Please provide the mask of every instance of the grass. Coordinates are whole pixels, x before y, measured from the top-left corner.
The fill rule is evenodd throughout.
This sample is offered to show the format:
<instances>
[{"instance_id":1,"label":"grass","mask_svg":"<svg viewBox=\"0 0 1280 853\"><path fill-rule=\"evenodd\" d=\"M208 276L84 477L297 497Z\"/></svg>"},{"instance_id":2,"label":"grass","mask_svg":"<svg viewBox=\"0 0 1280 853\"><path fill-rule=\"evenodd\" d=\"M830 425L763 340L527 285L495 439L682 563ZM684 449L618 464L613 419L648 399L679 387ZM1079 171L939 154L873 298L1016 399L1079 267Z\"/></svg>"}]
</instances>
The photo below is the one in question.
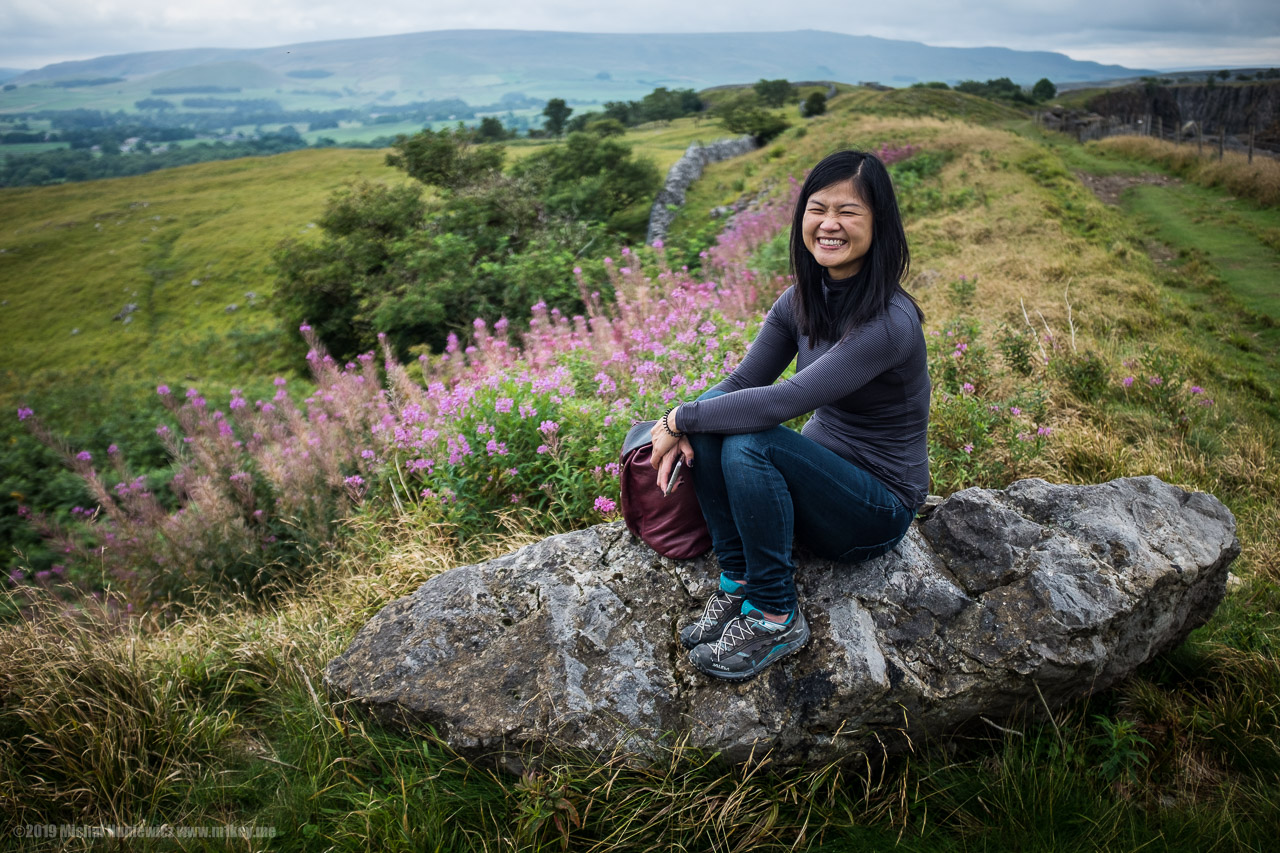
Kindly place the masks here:
<instances>
[{"instance_id":1,"label":"grass","mask_svg":"<svg viewBox=\"0 0 1280 853\"><path fill-rule=\"evenodd\" d=\"M1183 187L1169 204L1134 195L1124 211L1102 205L1072 174L1093 164L1119 174L1140 174L1144 164L991 124L872 112L847 106L793 128L765 149L709 168L677 220L673 244L713 232L707 209L767 192L839 146L916 143L942 156L943 166L907 200L915 292L933 332L961 320L975 324L996 365L995 331L1033 323L1056 367L1039 371L1055 433L1037 472L1056 480L1086 482L1147 473L1218 495L1236 514L1243 549L1232 590L1209 624L1118 689L1059 711L962 731L886 761L784 774L763 763L735 769L680 746L645 771L549 755L538 773L521 777L458 761L429 736L388 729L323 694L318 673L377 609L443 569L510 550L530 537L516 529L460 550L448 531L386 508L356 519L305 588L269 604L212 601L163 626L53 611L0 632L0 802L16 824L121 823L273 826L276 839L244 842L244 849L615 850L1264 850L1273 845L1280 804L1280 438L1274 406L1275 348L1235 346L1229 335L1263 334L1264 304L1242 319L1242 300L1266 296L1221 275L1238 230L1266 249L1271 216L1207 190ZM1123 360L1139 358L1153 347L1218 400L1215 408L1187 425L1122 389ZM1105 385L1091 392L1058 369L1086 350L1101 355ZM205 191L235 194L249 191L210 163ZM83 240L71 212L47 217L45 231ZM1188 254L1170 266L1146 253L1153 236ZM162 222L176 253L201 236ZM228 203L222 213L248 232L253 213ZM203 197L185 176L168 203ZM343 161L318 159L309 175L331 176ZM82 218L113 203L79 197ZM672 122L668 144L697 129ZM229 246L213 232L202 247ZM312 194L312 217L328 190ZM278 222L284 208L259 209ZM963 275L973 292L952 286Z\"/></svg>"},{"instance_id":2,"label":"grass","mask_svg":"<svg viewBox=\"0 0 1280 853\"><path fill-rule=\"evenodd\" d=\"M1220 161L1210 145L1200 152L1197 146L1189 142L1178 144L1141 136L1116 136L1090 144L1103 150L1128 158L1158 165L1201 186L1224 188L1235 195L1253 200L1264 206L1280 205L1280 160L1263 153L1256 153L1251 164L1246 154L1228 150Z\"/></svg>"},{"instance_id":3,"label":"grass","mask_svg":"<svg viewBox=\"0 0 1280 853\"><path fill-rule=\"evenodd\" d=\"M1280 294L1276 287L1280 272L1280 211L1255 209L1194 185L1163 186L1141 185L1133 188L1126 205L1154 226L1154 236L1170 245L1195 247L1186 254L1191 258L1201 258L1212 264L1234 298L1248 311L1274 322L1274 328L1280 329Z\"/></svg>"},{"instance_id":4,"label":"grass","mask_svg":"<svg viewBox=\"0 0 1280 853\"><path fill-rule=\"evenodd\" d=\"M271 292L270 253L280 239L305 232L333 190L354 179L399 180L400 173L383 165L384 154L378 151L316 150L183 167L135 177L50 187L0 190L0 297L5 302L0 324L6 345L0 357L0 393L9 397L48 372L121 380L228 380L248 373L265 374L282 368L284 351L277 324L266 305ZM128 324L114 318L128 304L138 305Z\"/></svg>"}]
</instances>

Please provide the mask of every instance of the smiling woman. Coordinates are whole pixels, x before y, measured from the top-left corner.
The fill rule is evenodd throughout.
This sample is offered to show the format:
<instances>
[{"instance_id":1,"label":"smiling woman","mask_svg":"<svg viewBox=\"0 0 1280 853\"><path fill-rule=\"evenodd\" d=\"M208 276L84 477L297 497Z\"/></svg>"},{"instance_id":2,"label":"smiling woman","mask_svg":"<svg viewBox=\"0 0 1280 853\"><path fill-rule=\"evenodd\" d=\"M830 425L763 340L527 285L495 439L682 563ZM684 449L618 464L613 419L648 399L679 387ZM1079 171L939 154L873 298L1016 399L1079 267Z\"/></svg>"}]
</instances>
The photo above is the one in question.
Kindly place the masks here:
<instances>
[{"instance_id":1,"label":"smiling woman","mask_svg":"<svg viewBox=\"0 0 1280 853\"><path fill-rule=\"evenodd\" d=\"M833 279L844 279L853 276L861 269L863 259L871 245L873 223L869 208L863 201L850 180L827 187L811 195L804 211L802 233L805 247Z\"/></svg>"},{"instance_id":2,"label":"smiling woman","mask_svg":"<svg viewBox=\"0 0 1280 853\"><path fill-rule=\"evenodd\" d=\"M671 409L654 425L652 458L660 485L667 485L678 458L688 467L721 569L720 584L698 619L680 631L693 663L707 675L732 680L745 679L803 646L811 635L796 595L791 557L793 538L823 557L856 563L887 553L904 537L928 485L927 442L930 387L920 309L900 285L910 259L893 188L883 163L869 152L841 151L826 158L809 173L792 216L791 264L797 282L776 301L752 347L733 374L697 399ZM813 411L801 434L783 426L788 420ZM775 381L794 358L796 374L784 382Z\"/></svg>"}]
</instances>

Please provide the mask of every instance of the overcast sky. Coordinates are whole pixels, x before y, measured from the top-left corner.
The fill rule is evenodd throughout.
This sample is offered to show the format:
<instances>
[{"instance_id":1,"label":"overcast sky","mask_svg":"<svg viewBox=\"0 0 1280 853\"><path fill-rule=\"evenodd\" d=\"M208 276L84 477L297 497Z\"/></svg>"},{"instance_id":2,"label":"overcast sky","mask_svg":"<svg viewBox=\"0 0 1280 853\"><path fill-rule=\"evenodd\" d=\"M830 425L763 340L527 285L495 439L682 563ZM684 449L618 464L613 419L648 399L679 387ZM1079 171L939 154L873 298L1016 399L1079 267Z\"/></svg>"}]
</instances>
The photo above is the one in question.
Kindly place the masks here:
<instances>
[{"instance_id":1,"label":"overcast sky","mask_svg":"<svg viewBox=\"0 0 1280 853\"><path fill-rule=\"evenodd\" d=\"M632 9L592 0L490 0L466 3L437 0L366 0L359 2L313 0L0 0L0 67L34 69L54 62L132 52L199 47L262 47L313 41L449 29L561 30L587 32L685 32L821 30L917 41L936 46L1001 46L1014 49L1057 51L1076 59L1159 69L1263 65L1280 67L1280 2L1273 0L972 0L964 4L934 0L901 0L891 3L801 5L778 0L643 0Z\"/></svg>"}]
</instances>

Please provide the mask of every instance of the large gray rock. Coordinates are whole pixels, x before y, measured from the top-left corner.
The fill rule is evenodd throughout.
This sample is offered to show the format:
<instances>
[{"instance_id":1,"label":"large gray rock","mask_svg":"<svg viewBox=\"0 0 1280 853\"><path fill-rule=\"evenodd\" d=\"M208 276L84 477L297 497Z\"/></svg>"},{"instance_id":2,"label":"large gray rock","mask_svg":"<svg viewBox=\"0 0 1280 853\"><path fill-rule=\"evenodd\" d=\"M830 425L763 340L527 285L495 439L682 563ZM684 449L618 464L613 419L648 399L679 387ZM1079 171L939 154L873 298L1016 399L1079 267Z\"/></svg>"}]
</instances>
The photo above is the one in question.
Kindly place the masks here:
<instances>
[{"instance_id":1,"label":"large gray rock","mask_svg":"<svg viewBox=\"0 0 1280 853\"><path fill-rule=\"evenodd\" d=\"M983 717L994 720L1028 703L1054 705L1113 685L1207 620L1224 594L1228 566L1239 552L1232 515L1217 499L1144 477L1090 486L1067 486L1026 479L1003 491L969 489L944 501L889 555L855 567L802 558L796 578L813 637L806 648L746 683L732 684L707 678L691 667L677 639L678 628L698 613L718 574L713 556L680 563L660 557L616 523L552 537L490 562L448 570L379 612L325 672L329 688L398 721L428 725L457 750L472 755L571 748L605 753L620 748L640 761L674 738L741 760L770 750L781 764L810 764L888 748Z\"/></svg>"}]
</instances>

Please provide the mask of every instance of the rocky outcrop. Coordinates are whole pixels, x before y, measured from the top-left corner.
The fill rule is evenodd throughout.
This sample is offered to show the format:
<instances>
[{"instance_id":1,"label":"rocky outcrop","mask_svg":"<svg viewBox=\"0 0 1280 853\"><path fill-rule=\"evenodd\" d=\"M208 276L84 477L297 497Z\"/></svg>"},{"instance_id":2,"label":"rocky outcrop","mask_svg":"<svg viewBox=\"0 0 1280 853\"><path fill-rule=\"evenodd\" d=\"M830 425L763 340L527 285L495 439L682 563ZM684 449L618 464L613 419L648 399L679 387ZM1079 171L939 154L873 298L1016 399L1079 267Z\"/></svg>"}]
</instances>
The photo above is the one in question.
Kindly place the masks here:
<instances>
[{"instance_id":1,"label":"rocky outcrop","mask_svg":"<svg viewBox=\"0 0 1280 853\"><path fill-rule=\"evenodd\" d=\"M748 153L757 147L755 140L749 134L735 139L721 140L706 146L696 141L691 143L683 156L670 168L662 189L658 194L651 209L646 243L650 244L664 238L678 208L684 204L686 192L690 185L700 177L706 165Z\"/></svg>"},{"instance_id":2,"label":"rocky outcrop","mask_svg":"<svg viewBox=\"0 0 1280 853\"><path fill-rule=\"evenodd\" d=\"M777 763L800 766L895 748L982 717L995 720L1021 707L1054 706L1115 684L1208 619L1224 593L1229 564L1240 551L1230 512L1214 498L1143 477L1089 486L1052 485L1040 480L1023 480L1002 491L967 489L942 502L891 554L856 567L802 558L796 578L813 635L807 648L742 684L709 680L691 667L678 641L677 628L695 615L717 578L713 556L678 563L661 557L631 536L620 522L552 537L490 562L448 570L380 611L325 672L329 689L402 724L428 726L463 755L504 755L509 766L544 750L623 751L641 762L673 737L737 760L771 751Z\"/></svg>"},{"instance_id":3,"label":"rocky outcrop","mask_svg":"<svg viewBox=\"0 0 1280 853\"><path fill-rule=\"evenodd\" d=\"M1111 89L1096 95L1087 102L1089 114L1052 108L1040 116L1046 126L1072 133L1083 139L1121 131L1146 135L1156 134L1174 140L1184 128L1198 126L1204 134L1229 134L1243 143L1253 129L1256 145L1274 148L1280 143L1280 83L1269 82L1234 83L1209 86L1202 84L1163 86L1152 84Z\"/></svg>"}]
</instances>

